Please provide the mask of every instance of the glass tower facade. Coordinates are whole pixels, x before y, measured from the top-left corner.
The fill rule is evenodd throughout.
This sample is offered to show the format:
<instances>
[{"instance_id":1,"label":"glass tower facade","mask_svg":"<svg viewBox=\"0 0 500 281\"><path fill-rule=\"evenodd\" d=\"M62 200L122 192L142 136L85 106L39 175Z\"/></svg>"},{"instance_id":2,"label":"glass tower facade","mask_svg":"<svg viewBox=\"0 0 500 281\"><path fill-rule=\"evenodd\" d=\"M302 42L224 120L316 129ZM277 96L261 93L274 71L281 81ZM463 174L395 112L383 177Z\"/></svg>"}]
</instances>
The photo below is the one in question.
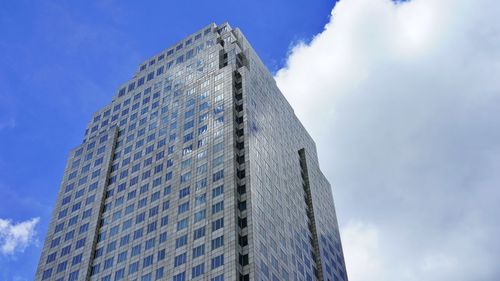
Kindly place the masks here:
<instances>
[{"instance_id":1,"label":"glass tower facade","mask_svg":"<svg viewBox=\"0 0 500 281\"><path fill-rule=\"evenodd\" d=\"M70 152L56 204L37 270L36 280L72 281L77 280L135 280L140 281L163 280L181 281L188 280L313 280L348 281L346 272L330 184L320 171L314 142L303 127L277 86L273 78L239 30L226 24L219 25L211 24L141 64L133 78L119 87L111 103L94 113L86 129L83 143Z\"/></svg>"}]
</instances>

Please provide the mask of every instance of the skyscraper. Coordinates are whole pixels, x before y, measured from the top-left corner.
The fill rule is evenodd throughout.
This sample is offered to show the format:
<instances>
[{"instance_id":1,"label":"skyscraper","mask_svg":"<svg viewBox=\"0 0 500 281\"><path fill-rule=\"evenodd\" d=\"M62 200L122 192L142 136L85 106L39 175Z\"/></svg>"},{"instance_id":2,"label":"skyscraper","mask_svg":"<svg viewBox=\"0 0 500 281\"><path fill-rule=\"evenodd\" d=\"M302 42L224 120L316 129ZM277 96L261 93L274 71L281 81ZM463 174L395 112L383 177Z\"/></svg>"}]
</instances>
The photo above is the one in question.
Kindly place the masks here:
<instances>
[{"instance_id":1,"label":"skyscraper","mask_svg":"<svg viewBox=\"0 0 500 281\"><path fill-rule=\"evenodd\" d=\"M55 208L37 270L36 280L72 281L77 280L170 280L176 281L191 280L343 280L347 278L330 184L320 171L314 142L294 114L293 110L277 87L273 78L239 30L224 24L218 26L211 24L141 64L133 78L119 87L111 103L94 113L85 133L83 143L70 152Z\"/></svg>"}]
</instances>

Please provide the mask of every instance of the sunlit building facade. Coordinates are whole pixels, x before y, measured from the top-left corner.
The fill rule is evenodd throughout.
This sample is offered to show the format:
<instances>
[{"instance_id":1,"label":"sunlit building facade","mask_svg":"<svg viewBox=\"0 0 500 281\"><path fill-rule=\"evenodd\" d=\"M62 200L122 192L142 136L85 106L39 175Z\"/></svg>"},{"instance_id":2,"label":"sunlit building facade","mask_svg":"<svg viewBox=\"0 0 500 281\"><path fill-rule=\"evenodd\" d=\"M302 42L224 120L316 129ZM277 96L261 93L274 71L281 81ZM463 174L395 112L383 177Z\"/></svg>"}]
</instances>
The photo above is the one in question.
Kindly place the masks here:
<instances>
[{"instance_id":1,"label":"sunlit building facade","mask_svg":"<svg viewBox=\"0 0 500 281\"><path fill-rule=\"evenodd\" d=\"M59 281L92 280L98 281L127 280L147 281L158 280L180 281L189 280L314 280L347 281L347 277L330 184L319 169L315 145L278 88L273 78L240 31L224 24L218 26L213 23L142 63L132 79L120 86L110 103L94 113L85 133L83 143L70 152L64 175L36 274L36 280L55 280Z\"/></svg>"}]
</instances>

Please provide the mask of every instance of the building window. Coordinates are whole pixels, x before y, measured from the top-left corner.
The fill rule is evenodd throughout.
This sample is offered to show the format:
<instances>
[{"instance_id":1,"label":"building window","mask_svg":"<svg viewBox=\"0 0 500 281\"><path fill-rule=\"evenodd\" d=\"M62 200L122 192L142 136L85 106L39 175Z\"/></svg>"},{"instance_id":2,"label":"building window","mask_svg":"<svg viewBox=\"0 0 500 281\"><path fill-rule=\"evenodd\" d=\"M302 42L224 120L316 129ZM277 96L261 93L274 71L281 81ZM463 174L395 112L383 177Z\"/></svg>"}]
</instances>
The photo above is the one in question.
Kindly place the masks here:
<instances>
[{"instance_id":1,"label":"building window","mask_svg":"<svg viewBox=\"0 0 500 281\"><path fill-rule=\"evenodd\" d=\"M129 266L129 270L128 273L131 274L132 274L138 271L139 266L139 262L138 261L133 263L132 262Z\"/></svg>"},{"instance_id":2,"label":"building window","mask_svg":"<svg viewBox=\"0 0 500 281\"><path fill-rule=\"evenodd\" d=\"M194 259L203 255L204 255L205 251L205 245L201 245L199 246L198 246L194 248L193 247L193 251L192 258Z\"/></svg>"},{"instance_id":3,"label":"building window","mask_svg":"<svg viewBox=\"0 0 500 281\"><path fill-rule=\"evenodd\" d=\"M116 281L121 280L124 278L125 274L125 268L123 268L121 269L116 271L115 274L114 280Z\"/></svg>"},{"instance_id":4,"label":"building window","mask_svg":"<svg viewBox=\"0 0 500 281\"><path fill-rule=\"evenodd\" d=\"M224 218L221 218L217 220L212 222L212 232L222 228L224 227Z\"/></svg>"},{"instance_id":5,"label":"building window","mask_svg":"<svg viewBox=\"0 0 500 281\"><path fill-rule=\"evenodd\" d=\"M48 255L47 258L46 263L49 263L55 260L56 256L57 253L55 252L53 253Z\"/></svg>"},{"instance_id":6,"label":"building window","mask_svg":"<svg viewBox=\"0 0 500 281\"><path fill-rule=\"evenodd\" d=\"M180 266L181 265L185 263L186 263L187 256L186 253L184 253L179 255L174 258L174 267Z\"/></svg>"},{"instance_id":7,"label":"building window","mask_svg":"<svg viewBox=\"0 0 500 281\"><path fill-rule=\"evenodd\" d=\"M132 247L131 251L131 255L132 257L140 254L141 250L141 245L137 245L133 247Z\"/></svg>"},{"instance_id":8,"label":"building window","mask_svg":"<svg viewBox=\"0 0 500 281\"><path fill-rule=\"evenodd\" d=\"M212 248L212 250L216 249L224 245L224 241L223 236L219 236L221 237L218 237L212 240L211 244Z\"/></svg>"},{"instance_id":9,"label":"building window","mask_svg":"<svg viewBox=\"0 0 500 281\"><path fill-rule=\"evenodd\" d=\"M155 277L156 280L160 279L164 277L164 267L160 267L162 268L159 268L156 270Z\"/></svg>"},{"instance_id":10,"label":"building window","mask_svg":"<svg viewBox=\"0 0 500 281\"><path fill-rule=\"evenodd\" d=\"M113 257L106 259L104 262L104 269L107 269L113 266L114 257Z\"/></svg>"},{"instance_id":11,"label":"building window","mask_svg":"<svg viewBox=\"0 0 500 281\"><path fill-rule=\"evenodd\" d=\"M176 239L176 249L186 245L187 243L187 235L184 235Z\"/></svg>"},{"instance_id":12,"label":"building window","mask_svg":"<svg viewBox=\"0 0 500 281\"><path fill-rule=\"evenodd\" d=\"M202 228L199 228L195 230L194 229L193 240L196 240L205 236L205 227L200 227Z\"/></svg>"},{"instance_id":13,"label":"building window","mask_svg":"<svg viewBox=\"0 0 500 281\"><path fill-rule=\"evenodd\" d=\"M173 276L173 281L185 281L186 279L185 272L181 272L183 273L180 273L176 275Z\"/></svg>"},{"instance_id":14,"label":"building window","mask_svg":"<svg viewBox=\"0 0 500 281\"><path fill-rule=\"evenodd\" d=\"M70 253L71 247L71 245L67 245L69 246L66 246L61 249L61 254L59 255L64 256Z\"/></svg>"},{"instance_id":15,"label":"building window","mask_svg":"<svg viewBox=\"0 0 500 281\"><path fill-rule=\"evenodd\" d=\"M198 196L196 196L195 201L195 205L197 206L202 205L206 203L206 194L202 194Z\"/></svg>"},{"instance_id":16,"label":"building window","mask_svg":"<svg viewBox=\"0 0 500 281\"><path fill-rule=\"evenodd\" d=\"M157 253L157 261L160 261L165 259L166 255L165 249L162 250Z\"/></svg>"},{"instance_id":17,"label":"building window","mask_svg":"<svg viewBox=\"0 0 500 281\"><path fill-rule=\"evenodd\" d=\"M219 171L213 174L213 182L215 182L223 178L224 176L224 171L222 170L220 171Z\"/></svg>"},{"instance_id":18,"label":"building window","mask_svg":"<svg viewBox=\"0 0 500 281\"><path fill-rule=\"evenodd\" d=\"M187 218L180 220L177 224L177 231L179 231L183 229L187 228L188 224L188 219Z\"/></svg>"},{"instance_id":19,"label":"building window","mask_svg":"<svg viewBox=\"0 0 500 281\"><path fill-rule=\"evenodd\" d=\"M44 280L50 278L52 274L52 268L48 268L50 269L45 270L42 275L42 280Z\"/></svg>"},{"instance_id":20,"label":"building window","mask_svg":"<svg viewBox=\"0 0 500 281\"><path fill-rule=\"evenodd\" d=\"M146 257L143 260L143 268L147 267L151 265L152 265L153 261L153 255L150 255Z\"/></svg>"},{"instance_id":21,"label":"building window","mask_svg":"<svg viewBox=\"0 0 500 281\"><path fill-rule=\"evenodd\" d=\"M160 244L166 241L168 237L167 234L167 232L164 232L160 234L159 237L159 242Z\"/></svg>"},{"instance_id":22,"label":"building window","mask_svg":"<svg viewBox=\"0 0 500 281\"><path fill-rule=\"evenodd\" d=\"M151 73L148 73L147 77L147 81L149 81L153 79L154 77L154 72L149 72Z\"/></svg>"},{"instance_id":23,"label":"building window","mask_svg":"<svg viewBox=\"0 0 500 281\"><path fill-rule=\"evenodd\" d=\"M178 214L181 214L189 210L189 202L185 202L178 206Z\"/></svg>"},{"instance_id":24,"label":"building window","mask_svg":"<svg viewBox=\"0 0 500 281\"><path fill-rule=\"evenodd\" d=\"M117 263L120 263L126 260L127 258L127 251L123 251L125 252L121 252L118 256L117 261Z\"/></svg>"},{"instance_id":25,"label":"building window","mask_svg":"<svg viewBox=\"0 0 500 281\"><path fill-rule=\"evenodd\" d=\"M99 264L92 266L90 274L92 276L98 273L99 273L100 269L100 264Z\"/></svg>"},{"instance_id":26,"label":"building window","mask_svg":"<svg viewBox=\"0 0 500 281\"><path fill-rule=\"evenodd\" d=\"M145 242L145 250L148 250L154 247L155 245L155 239L154 237L149 239Z\"/></svg>"},{"instance_id":27,"label":"building window","mask_svg":"<svg viewBox=\"0 0 500 281\"><path fill-rule=\"evenodd\" d=\"M181 189L179 192L179 199L183 198L189 195L190 193L190 187L188 187Z\"/></svg>"},{"instance_id":28,"label":"building window","mask_svg":"<svg viewBox=\"0 0 500 281\"><path fill-rule=\"evenodd\" d=\"M72 266L80 263L82 259L82 254L80 254L78 255L73 257L72 262Z\"/></svg>"},{"instance_id":29,"label":"building window","mask_svg":"<svg viewBox=\"0 0 500 281\"><path fill-rule=\"evenodd\" d=\"M147 273L149 274L144 275L141 277L141 281L151 281L152 274L151 273Z\"/></svg>"},{"instance_id":30,"label":"building window","mask_svg":"<svg viewBox=\"0 0 500 281\"><path fill-rule=\"evenodd\" d=\"M204 275L204 263L203 263L201 264L200 264L192 268L192 278L195 278L202 275L203 273Z\"/></svg>"},{"instance_id":31,"label":"building window","mask_svg":"<svg viewBox=\"0 0 500 281\"><path fill-rule=\"evenodd\" d=\"M224 208L224 206L223 201L217 203L212 205L212 214L215 214L223 210Z\"/></svg>"},{"instance_id":32,"label":"building window","mask_svg":"<svg viewBox=\"0 0 500 281\"><path fill-rule=\"evenodd\" d=\"M212 198L214 198L224 193L223 185L219 185L221 186L218 186L212 190Z\"/></svg>"},{"instance_id":33,"label":"building window","mask_svg":"<svg viewBox=\"0 0 500 281\"><path fill-rule=\"evenodd\" d=\"M211 281L224 281L224 279L223 274L216 276L211 279Z\"/></svg>"},{"instance_id":34,"label":"building window","mask_svg":"<svg viewBox=\"0 0 500 281\"><path fill-rule=\"evenodd\" d=\"M197 212L194 214L194 223L198 222L205 219L206 217L206 210L202 210Z\"/></svg>"},{"instance_id":35,"label":"building window","mask_svg":"<svg viewBox=\"0 0 500 281\"><path fill-rule=\"evenodd\" d=\"M224 265L224 258L223 254L218 256L217 256L211 259L211 268L212 270L221 266Z\"/></svg>"},{"instance_id":36,"label":"building window","mask_svg":"<svg viewBox=\"0 0 500 281\"><path fill-rule=\"evenodd\" d=\"M68 281L77 281L78 279L79 271L77 270L78 271L74 271L69 274Z\"/></svg>"},{"instance_id":37,"label":"building window","mask_svg":"<svg viewBox=\"0 0 500 281\"><path fill-rule=\"evenodd\" d=\"M66 270L67 266L67 261L65 261L63 262L58 264L56 273L58 273L62 271Z\"/></svg>"}]
</instances>

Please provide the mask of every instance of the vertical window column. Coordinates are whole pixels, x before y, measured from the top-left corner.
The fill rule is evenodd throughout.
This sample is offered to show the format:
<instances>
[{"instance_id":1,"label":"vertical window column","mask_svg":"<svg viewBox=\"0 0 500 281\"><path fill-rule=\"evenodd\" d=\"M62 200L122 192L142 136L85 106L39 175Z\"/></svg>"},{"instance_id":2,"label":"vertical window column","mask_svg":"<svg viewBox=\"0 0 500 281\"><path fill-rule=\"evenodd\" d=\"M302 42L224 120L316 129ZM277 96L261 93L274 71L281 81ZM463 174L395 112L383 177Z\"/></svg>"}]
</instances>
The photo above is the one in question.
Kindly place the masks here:
<instances>
[{"instance_id":1,"label":"vertical window column","mask_svg":"<svg viewBox=\"0 0 500 281\"><path fill-rule=\"evenodd\" d=\"M238 207L236 211L238 219L238 251L239 277L239 281L249 281L249 258L248 239L247 216L246 184L245 155L245 140L243 116L244 116L243 108L242 81L242 76L237 70L233 72L234 115L235 153L235 168L237 192L236 194Z\"/></svg>"},{"instance_id":2,"label":"vertical window column","mask_svg":"<svg viewBox=\"0 0 500 281\"><path fill-rule=\"evenodd\" d=\"M311 242L313 250L313 257L315 264L315 275L319 281L324 281L321 259L319 244L316 226L315 221L313 205L308 173L306 157L304 147L298 151L301 170L302 183L304 192L304 197L306 205L306 211L309 222L308 225L311 237Z\"/></svg>"}]
</instances>

